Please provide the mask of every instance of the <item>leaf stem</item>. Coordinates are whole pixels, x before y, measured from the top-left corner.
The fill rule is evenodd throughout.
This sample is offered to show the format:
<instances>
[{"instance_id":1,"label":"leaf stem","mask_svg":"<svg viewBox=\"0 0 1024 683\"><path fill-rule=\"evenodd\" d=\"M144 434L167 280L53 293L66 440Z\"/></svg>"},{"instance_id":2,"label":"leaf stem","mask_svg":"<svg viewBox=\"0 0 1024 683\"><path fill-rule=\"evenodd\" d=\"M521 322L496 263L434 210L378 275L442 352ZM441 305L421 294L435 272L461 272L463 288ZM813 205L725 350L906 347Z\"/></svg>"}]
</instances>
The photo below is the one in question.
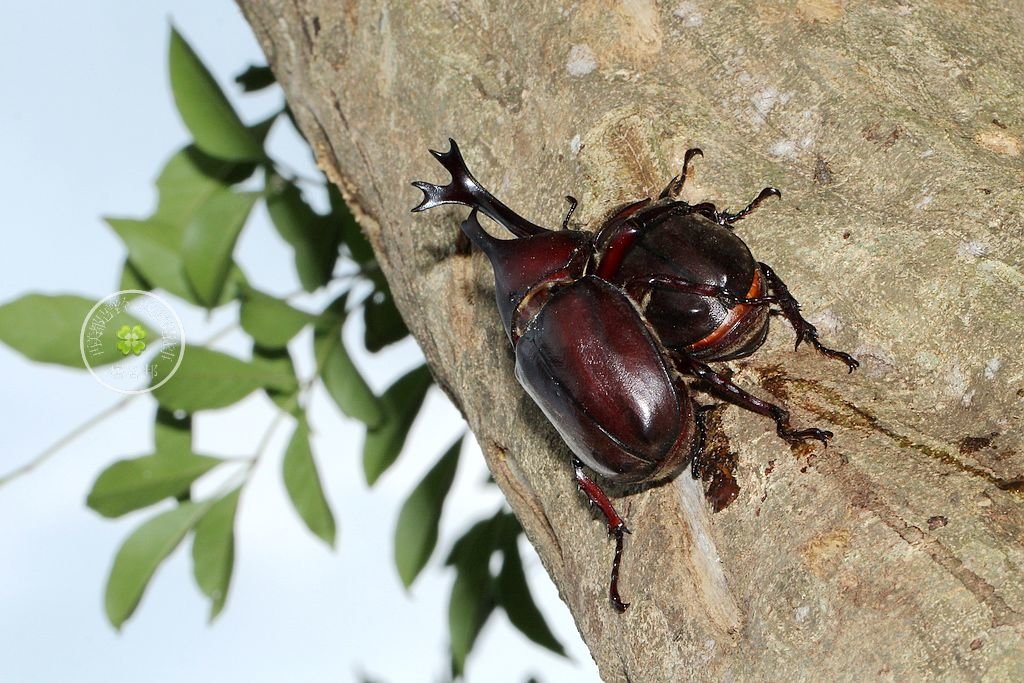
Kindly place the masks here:
<instances>
[{"instance_id":1,"label":"leaf stem","mask_svg":"<svg viewBox=\"0 0 1024 683\"><path fill-rule=\"evenodd\" d=\"M21 477L31 472L43 464L58 452L79 437L100 423L118 412L142 394L133 394L126 396L102 411L92 416L60 438L34 458L0 478L0 488Z\"/></svg>"},{"instance_id":2,"label":"leaf stem","mask_svg":"<svg viewBox=\"0 0 1024 683\"><path fill-rule=\"evenodd\" d=\"M135 399L148 394L133 394L127 396L91 417L61 437L38 455L21 466L0 477L0 488L19 478L32 472L76 439L103 421L117 413ZM206 346L225 336L240 327L240 323L236 321L213 333L202 345Z\"/></svg>"}]
</instances>

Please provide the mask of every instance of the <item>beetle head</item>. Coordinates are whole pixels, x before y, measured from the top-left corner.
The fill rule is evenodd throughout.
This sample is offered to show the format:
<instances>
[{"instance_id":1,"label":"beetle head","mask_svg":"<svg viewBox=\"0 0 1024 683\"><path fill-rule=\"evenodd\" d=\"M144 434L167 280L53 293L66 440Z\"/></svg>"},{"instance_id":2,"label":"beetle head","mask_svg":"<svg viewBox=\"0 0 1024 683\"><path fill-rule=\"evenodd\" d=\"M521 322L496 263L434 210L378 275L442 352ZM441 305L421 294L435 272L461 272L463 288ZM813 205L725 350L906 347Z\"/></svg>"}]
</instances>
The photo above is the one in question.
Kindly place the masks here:
<instances>
[{"instance_id":1,"label":"beetle head","mask_svg":"<svg viewBox=\"0 0 1024 683\"><path fill-rule=\"evenodd\" d=\"M479 249L487 255L494 271L497 307L510 339L514 342L513 325L517 309L531 291L565 280L574 280L582 277L591 259L590 236L586 233L571 231L548 231L527 237L503 240L493 237L482 228L477 217L478 212L475 208L461 226L463 231Z\"/></svg>"}]
</instances>

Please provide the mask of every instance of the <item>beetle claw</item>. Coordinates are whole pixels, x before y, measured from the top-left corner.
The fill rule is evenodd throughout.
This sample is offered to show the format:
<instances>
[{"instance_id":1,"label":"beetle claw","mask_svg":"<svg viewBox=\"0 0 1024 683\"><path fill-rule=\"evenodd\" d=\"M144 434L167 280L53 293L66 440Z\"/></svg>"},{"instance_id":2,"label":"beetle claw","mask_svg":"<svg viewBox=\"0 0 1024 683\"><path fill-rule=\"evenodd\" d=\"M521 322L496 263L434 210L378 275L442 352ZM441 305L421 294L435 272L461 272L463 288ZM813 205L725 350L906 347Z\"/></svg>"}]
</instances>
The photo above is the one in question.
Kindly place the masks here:
<instances>
[{"instance_id":1,"label":"beetle claw","mask_svg":"<svg viewBox=\"0 0 1024 683\"><path fill-rule=\"evenodd\" d=\"M659 199L671 197L676 197L680 192L685 183L687 176L689 164L694 156L703 156L702 150L698 148L691 148L684 154L684 160L680 174L672 179L659 195Z\"/></svg>"},{"instance_id":2,"label":"beetle claw","mask_svg":"<svg viewBox=\"0 0 1024 683\"><path fill-rule=\"evenodd\" d=\"M859 366L859 362L851 355L825 346L819 341L817 328L801 316L799 302L793 297L788 288L771 267L764 263L758 263L767 281L772 294L778 299L778 304L781 309L779 313L784 316L794 329L796 335L795 350L805 340L809 343L820 353L828 357L836 359L844 363L850 373Z\"/></svg>"},{"instance_id":3,"label":"beetle claw","mask_svg":"<svg viewBox=\"0 0 1024 683\"><path fill-rule=\"evenodd\" d=\"M562 224L562 230L568 230L570 218L575 211L578 205L578 200L574 197L566 194L565 199L570 205L564 218Z\"/></svg>"},{"instance_id":4,"label":"beetle claw","mask_svg":"<svg viewBox=\"0 0 1024 683\"><path fill-rule=\"evenodd\" d=\"M618 582L622 551L623 551L624 532L629 533L624 524L620 524L615 533L616 547L611 572L609 588L609 597L614 607L618 612L622 613L629 607L629 603L623 602L618 591Z\"/></svg>"},{"instance_id":5,"label":"beetle claw","mask_svg":"<svg viewBox=\"0 0 1024 683\"><path fill-rule=\"evenodd\" d=\"M831 431L814 428L810 428L796 431L786 428L779 427L778 434L790 443L797 443L808 440L818 440L827 448L829 440L835 436Z\"/></svg>"},{"instance_id":6,"label":"beetle claw","mask_svg":"<svg viewBox=\"0 0 1024 683\"><path fill-rule=\"evenodd\" d=\"M781 191L773 187L765 187L746 207L735 213L724 211L717 213L719 223L726 226L730 226L734 223L744 218L754 211L764 200L770 197L776 197L781 199L782 195Z\"/></svg>"}]
</instances>

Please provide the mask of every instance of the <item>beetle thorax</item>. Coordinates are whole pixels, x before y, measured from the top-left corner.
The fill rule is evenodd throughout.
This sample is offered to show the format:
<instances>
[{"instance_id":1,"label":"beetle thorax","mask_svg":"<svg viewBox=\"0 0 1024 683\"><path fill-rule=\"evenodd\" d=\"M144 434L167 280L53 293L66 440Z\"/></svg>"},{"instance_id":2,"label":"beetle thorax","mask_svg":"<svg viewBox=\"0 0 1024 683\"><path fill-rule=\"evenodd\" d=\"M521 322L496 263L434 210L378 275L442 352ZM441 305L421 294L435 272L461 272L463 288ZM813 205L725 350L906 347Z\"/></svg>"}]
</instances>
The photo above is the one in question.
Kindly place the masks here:
<instances>
[{"instance_id":1,"label":"beetle thorax","mask_svg":"<svg viewBox=\"0 0 1024 683\"><path fill-rule=\"evenodd\" d=\"M590 245L586 244L573 251L568 260L559 268L551 272L533 287L529 289L517 304L511 318L509 330L510 339L514 345L530 324L537 316L550 299L560 288L570 285L580 279L590 267L593 257Z\"/></svg>"}]
</instances>

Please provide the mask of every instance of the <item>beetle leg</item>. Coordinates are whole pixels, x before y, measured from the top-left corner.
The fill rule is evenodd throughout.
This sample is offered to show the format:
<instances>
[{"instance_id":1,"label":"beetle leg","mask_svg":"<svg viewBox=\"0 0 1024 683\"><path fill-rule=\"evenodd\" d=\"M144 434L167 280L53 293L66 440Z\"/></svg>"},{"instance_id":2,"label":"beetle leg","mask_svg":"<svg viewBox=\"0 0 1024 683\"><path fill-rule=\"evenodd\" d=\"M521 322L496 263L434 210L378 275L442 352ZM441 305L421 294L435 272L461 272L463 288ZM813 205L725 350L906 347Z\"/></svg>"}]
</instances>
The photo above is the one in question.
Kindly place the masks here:
<instances>
[{"instance_id":1,"label":"beetle leg","mask_svg":"<svg viewBox=\"0 0 1024 683\"><path fill-rule=\"evenodd\" d=\"M453 181L444 187L421 181L415 181L411 184L423 192L424 196L422 200L412 211L419 212L445 204L462 204L478 209L518 237L525 237L550 231L525 219L506 206L480 185L469 171L457 145L453 139L449 139L450 147L448 152L429 151L451 175Z\"/></svg>"},{"instance_id":2,"label":"beetle leg","mask_svg":"<svg viewBox=\"0 0 1024 683\"><path fill-rule=\"evenodd\" d=\"M576 198L569 195L566 195L565 199L570 205L562 223L562 230L569 230L569 221L571 216L575 211L578 205L578 202Z\"/></svg>"},{"instance_id":3,"label":"beetle leg","mask_svg":"<svg viewBox=\"0 0 1024 683\"><path fill-rule=\"evenodd\" d=\"M694 156L703 156L702 150L698 148L692 148L685 153L683 165L680 174L672 179L659 195L659 199L678 196L686 180L689 163Z\"/></svg>"},{"instance_id":4,"label":"beetle leg","mask_svg":"<svg viewBox=\"0 0 1024 683\"><path fill-rule=\"evenodd\" d=\"M834 358L846 364L850 373L859 366L859 362L849 354L829 348L820 343L816 327L801 316L799 302L792 296L787 287L771 267L763 263L758 263L765 276L769 289L777 299L782 315L787 319L794 329L796 336L795 348L798 348L801 342L806 340L819 352L828 357Z\"/></svg>"},{"instance_id":5,"label":"beetle leg","mask_svg":"<svg viewBox=\"0 0 1024 683\"><path fill-rule=\"evenodd\" d=\"M765 187L758 195L755 199L750 202L747 206L738 212L734 213L726 211L718 212L716 221L722 225L729 226L745 217L755 210L763 201L769 197L773 196L781 198L781 191L773 187Z\"/></svg>"},{"instance_id":6,"label":"beetle leg","mask_svg":"<svg viewBox=\"0 0 1024 683\"><path fill-rule=\"evenodd\" d=\"M740 490L732 470L735 465L733 454L727 450L723 452L717 449L713 452L705 452L705 445L707 437L707 414L715 409L717 405L701 405L696 400L692 400L694 407L697 426L697 435L691 457L691 475L693 479L709 483L705 493L705 498L711 505L713 512L719 512L735 500Z\"/></svg>"},{"instance_id":7,"label":"beetle leg","mask_svg":"<svg viewBox=\"0 0 1024 683\"><path fill-rule=\"evenodd\" d=\"M812 439L816 439L827 445L829 439L833 437L833 432L815 428L796 430L790 426L789 413L782 407L755 397L704 363L682 352L677 351L671 355L680 373L691 375L705 382L717 393L730 402L743 408L775 420L777 435L791 443Z\"/></svg>"},{"instance_id":8,"label":"beetle leg","mask_svg":"<svg viewBox=\"0 0 1024 683\"><path fill-rule=\"evenodd\" d=\"M694 213L698 213L717 223L722 223L720 212L717 209L716 205L710 202L704 202L690 206L690 211Z\"/></svg>"},{"instance_id":9,"label":"beetle leg","mask_svg":"<svg viewBox=\"0 0 1024 683\"><path fill-rule=\"evenodd\" d=\"M583 472L583 462L574 456L572 460L575 481L578 487L587 497L591 504L596 504L606 519L609 535L614 536L616 544L610 579L609 596L614 608L622 613L629 605L621 600L618 589L618 582L624 539L624 534L629 532L624 521L617 512L608 497L598 484Z\"/></svg>"},{"instance_id":10,"label":"beetle leg","mask_svg":"<svg viewBox=\"0 0 1024 683\"><path fill-rule=\"evenodd\" d=\"M696 427L695 437L691 449L691 464L694 458L703 452L706 444L707 436L707 413L717 408L716 404L704 405L698 403L695 399L691 399L693 407ZM697 478L696 473L692 477Z\"/></svg>"},{"instance_id":11,"label":"beetle leg","mask_svg":"<svg viewBox=\"0 0 1024 683\"><path fill-rule=\"evenodd\" d=\"M716 285L696 282L675 276L660 274L649 276L639 276L631 279L625 284L624 288L628 296L636 302L640 302L655 287L719 299L730 308L736 305L767 305L775 303L782 305L782 301L774 295L755 297L740 297L733 294L723 287Z\"/></svg>"}]
</instances>

